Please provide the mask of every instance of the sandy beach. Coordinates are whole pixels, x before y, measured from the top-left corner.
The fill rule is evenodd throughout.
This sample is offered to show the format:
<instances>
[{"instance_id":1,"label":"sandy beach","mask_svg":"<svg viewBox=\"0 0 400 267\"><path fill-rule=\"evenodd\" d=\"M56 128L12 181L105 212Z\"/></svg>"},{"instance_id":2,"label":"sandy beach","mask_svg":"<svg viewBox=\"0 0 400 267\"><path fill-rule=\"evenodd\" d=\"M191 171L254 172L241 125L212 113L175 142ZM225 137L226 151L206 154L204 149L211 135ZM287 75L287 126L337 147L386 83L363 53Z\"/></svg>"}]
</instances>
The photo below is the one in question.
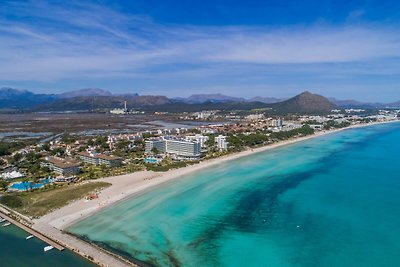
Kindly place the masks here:
<instances>
[{"instance_id":1,"label":"sandy beach","mask_svg":"<svg viewBox=\"0 0 400 267\"><path fill-rule=\"evenodd\" d=\"M232 154L218 158L204 161L200 163L162 173L148 171L144 171L118 176L104 178L95 180L111 183L111 186L103 190L99 195L98 199L88 201L83 199L73 202L38 219L33 220L33 228L45 233L69 247L79 251L81 255L84 254L94 258L97 263L101 263L102 266L113 266L112 260L116 255L109 255L105 252L63 232L69 226L91 215L124 199L172 180L177 179L183 176L227 161L270 150L280 147L329 134L348 129L369 126L381 123L371 123L355 125L346 128L319 132L313 135L289 140ZM122 266L127 263L121 262L117 266ZM104 258L110 257L109 260Z\"/></svg>"}]
</instances>

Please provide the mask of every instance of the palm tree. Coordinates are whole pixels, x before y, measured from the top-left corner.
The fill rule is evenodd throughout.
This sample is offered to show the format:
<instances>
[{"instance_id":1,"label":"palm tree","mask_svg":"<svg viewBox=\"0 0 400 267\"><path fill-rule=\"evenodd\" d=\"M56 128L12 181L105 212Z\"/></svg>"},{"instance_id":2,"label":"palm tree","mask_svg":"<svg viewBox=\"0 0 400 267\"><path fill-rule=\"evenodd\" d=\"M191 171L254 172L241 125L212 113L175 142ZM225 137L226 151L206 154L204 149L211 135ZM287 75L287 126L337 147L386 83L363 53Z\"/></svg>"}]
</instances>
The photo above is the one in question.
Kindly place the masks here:
<instances>
[{"instance_id":1,"label":"palm tree","mask_svg":"<svg viewBox=\"0 0 400 267\"><path fill-rule=\"evenodd\" d=\"M22 181L26 192L28 189L29 186L32 191L32 183L29 183L29 181L27 177L24 177Z\"/></svg>"}]
</instances>

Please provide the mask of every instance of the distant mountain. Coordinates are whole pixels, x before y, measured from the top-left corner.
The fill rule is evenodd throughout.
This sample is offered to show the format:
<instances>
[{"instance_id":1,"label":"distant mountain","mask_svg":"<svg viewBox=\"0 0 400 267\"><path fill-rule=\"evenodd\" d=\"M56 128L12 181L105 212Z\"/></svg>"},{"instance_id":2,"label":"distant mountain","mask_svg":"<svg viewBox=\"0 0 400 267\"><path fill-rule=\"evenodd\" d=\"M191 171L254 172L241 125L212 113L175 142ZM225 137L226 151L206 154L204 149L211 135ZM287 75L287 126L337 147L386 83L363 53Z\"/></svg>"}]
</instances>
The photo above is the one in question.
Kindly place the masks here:
<instances>
[{"instance_id":1,"label":"distant mountain","mask_svg":"<svg viewBox=\"0 0 400 267\"><path fill-rule=\"evenodd\" d=\"M346 100L341 100L334 98L330 97L332 98L328 98L328 100L338 106L343 107L354 107L368 105L368 103L361 102L354 100L350 99Z\"/></svg>"},{"instance_id":2,"label":"distant mountain","mask_svg":"<svg viewBox=\"0 0 400 267\"><path fill-rule=\"evenodd\" d=\"M59 99L60 98L71 98L75 97L94 96L112 96L112 93L108 91L102 89L96 88L86 88L84 89L76 90L63 93L57 95Z\"/></svg>"},{"instance_id":3,"label":"distant mountain","mask_svg":"<svg viewBox=\"0 0 400 267\"><path fill-rule=\"evenodd\" d=\"M40 104L53 101L57 98L55 95L45 94L37 94L24 90L19 90L7 87L2 87L4 88L0 88L0 109L29 109Z\"/></svg>"},{"instance_id":4,"label":"distant mountain","mask_svg":"<svg viewBox=\"0 0 400 267\"><path fill-rule=\"evenodd\" d=\"M329 98L330 101L335 104L343 108L353 108L370 109L389 108L400 108L400 101L395 102L391 103L375 103L361 102L354 100L340 100L333 98Z\"/></svg>"},{"instance_id":5,"label":"distant mountain","mask_svg":"<svg viewBox=\"0 0 400 267\"><path fill-rule=\"evenodd\" d=\"M243 98L233 97L221 94L195 94L193 95L192 95L187 98L174 98L174 100L175 100L186 103L194 104L198 104L208 102L216 103L225 102L242 102L247 101Z\"/></svg>"},{"instance_id":6,"label":"distant mountain","mask_svg":"<svg viewBox=\"0 0 400 267\"><path fill-rule=\"evenodd\" d=\"M334 109L338 108L338 106L334 104L324 97L319 95L310 93L311 92L306 91L294 97L284 101L277 103L271 104L271 107L275 110L280 113L289 113L308 114L327 113Z\"/></svg>"},{"instance_id":7,"label":"distant mountain","mask_svg":"<svg viewBox=\"0 0 400 267\"><path fill-rule=\"evenodd\" d=\"M140 108L145 106L154 105L162 105L167 104L173 102L165 96L128 96L130 97L122 96L79 96L81 97L63 98L57 99L56 101L46 104L41 105L36 107L36 110L49 111L74 110L88 110L103 109L123 107L125 101L127 101L127 107L130 109Z\"/></svg>"},{"instance_id":8,"label":"distant mountain","mask_svg":"<svg viewBox=\"0 0 400 267\"><path fill-rule=\"evenodd\" d=\"M263 97L259 96L248 99L238 97L234 97L221 94L196 94L186 98L172 98L177 101L186 103L197 104L209 102L215 103L228 102L253 102L270 103L274 103L283 101L284 99L275 98L271 97Z\"/></svg>"},{"instance_id":9,"label":"distant mountain","mask_svg":"<svg viewBox=\"0 0 400 267\"><path fill-rule=\"evenodd\" d=\"M125 98L130 99L138 97L138 94L132 94L121 96L114 96L108 91L96 88L89 88L72 91L59 94L37 94L24 90L20 90L8 87L0 88L0 110L28 110L32 109L39 110L43 108L48 108L54 110L60 110L64 109L69 110L76 110L74 109L92 107L88 104L93 103L93 97L111 97L107 100L100 98L98 98L93 105L95 107L99 107L103 104L108 107L112 103L117 103ZM137 104L144 103L153 101L156 104L166 103L165 96L162 101L159 97L150 96L150 97L143 96L131 102Z\"/></svg>"},{"instance_id":10,"label":"distant mountain","mask_svg":"<svg viewBox=\"0 0 400 267\"><path fill-rule=\"evenodd\" d=\"M378 107L377 105L377 108L399 108L400 110L400 101L396 101L398 102L387 103L387 104L380 103Z\"/></svg>"},{"instance_id":11,"label":"distant mountain","mask_svg":"<svg viewBox=\"0 0 400 267\"><path fill-rule=\"evenodd\" d=\"M258 97L254 97L247 100L249 102L256 102L269 103L267 104L271 103L275 103L284 101L285 99L270 97L264 97L256 96Z\"/></svg>"},{"instance_id":12,"label":"distant mountain","mask_svg":"<svg viewBox=\"0 0 400 267\"><path fill-rule=\"evenodd\" d=\"M136 97L140 95L136 93L125 93L123 94L118 94L118 96L125 97Z\"/></svg>"},{"instance_id":13,"label":"distant mountain","mask_svg":"<svg viewBox=\"0 0 400 267\"><path fill-rule=\"evenodd\" d=\"M143 110L150 111L176 112L196 112L206 110L220 110L224 111L241 110L247 110L268 108L269 104L258 102L229 102L231 101L223 102L212 102L210 101L202 103L187 103L180 101L175 100L171 103L160 105L149 105L142 108Z\"/></svg>"}]
</instances>

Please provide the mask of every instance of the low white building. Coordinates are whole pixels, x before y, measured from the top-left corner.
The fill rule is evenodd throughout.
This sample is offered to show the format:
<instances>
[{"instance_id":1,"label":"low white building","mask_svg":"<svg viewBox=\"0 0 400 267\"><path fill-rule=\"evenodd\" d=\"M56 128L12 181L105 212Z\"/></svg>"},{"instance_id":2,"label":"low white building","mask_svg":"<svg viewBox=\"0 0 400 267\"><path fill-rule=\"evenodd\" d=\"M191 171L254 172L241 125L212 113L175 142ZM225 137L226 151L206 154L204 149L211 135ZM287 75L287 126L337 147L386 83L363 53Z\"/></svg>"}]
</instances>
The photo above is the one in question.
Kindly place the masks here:
<instances>
[{"instance_id":1,"label":"low white building","mask_svg":"<svg viewBox=\"0 0 400 267\"><path fill-rule=\"evenodd\" d=\"M209 111L204 111L196 113L195 114L198 120L199 119L205 119L210 117L215 114L215 112Z\"/></svg>"},{"instance_id":2,"label":"low white building","mask_svg":"<svg viewBox=\"0 0 400 267\"><path fill-rule=\"evenodd\" d=\"M18 171L14 171L16 170L9 172L5 172L0 175L0 179L1 178L5 180L9 180L21 178L25 177L25 175Z\"/></svg>"},{"instance_id":3,"label":"low white building","mask_svg":"<svg viewBox=\"0 0 400 267\"><path fill-rule=\"evenodd\" d=\"M41 163L41 166L46 167L58 174L65 176L67 176L77 174L80 172L80 163L77 161L73 159L66 159L55 157L47 157L45 158L46 162Z\"/></svg>"},{"instance_id":4,"label":"low white building","mask_svg":"<svg viewBox=\"0 0 400 267\"><path fill-rule=\"evenodd\" d=\"M116 115L120 115L128 113L126 112L127 111L121 108L117 108L110 110L110 113Z\"/></svg>"},{"instance_id":5,"label":"low white building","mask_svg":"<svg viewBox=\"0 0 400 267\"><path fill-rule=\"evenodd\" d=\"M245 120L249 120L251 121L264 119L265 115L264 117L264 114L251 114L245 117L247 119Z\"/></svg>"}]
</instances>

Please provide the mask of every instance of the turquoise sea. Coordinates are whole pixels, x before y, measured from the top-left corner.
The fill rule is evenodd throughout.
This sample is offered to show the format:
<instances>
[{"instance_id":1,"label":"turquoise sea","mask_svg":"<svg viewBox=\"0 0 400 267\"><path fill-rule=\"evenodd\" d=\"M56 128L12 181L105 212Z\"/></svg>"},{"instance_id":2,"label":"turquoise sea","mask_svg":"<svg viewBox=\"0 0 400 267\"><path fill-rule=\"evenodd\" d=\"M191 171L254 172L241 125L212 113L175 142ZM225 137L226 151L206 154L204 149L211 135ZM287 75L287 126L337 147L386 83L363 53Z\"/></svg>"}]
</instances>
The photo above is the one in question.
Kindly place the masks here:
<instances>
[{"instance_id":1,"label":"turquoise sea","mask_svg":"<svg viewBox=\"0 0 400 267\"><path fill-rule=\"evenodd\" d=\"M0 227L0 266L3 267L70 267L94 267L95 265L72 252L67 250L61 252L55 249L52 250L45 253L43 249L47 244L35 238L26 241L26 238L29 234L13 225L6 227Z\"/></svg>"},{"instance_id":2,"label":"turquoise sea","mask_svg":"<svg viewBox=\"0 0 400 267\"><path fill-rule=\"evenodd\" d=\"M400 122L382 125L347 130L231 161L176 180L115 205L71 227L69 231L127 257L134 258L154 266L216 266L323 267L385 266L389 267L400 266Z\"/></svg>"}]
</instances>

